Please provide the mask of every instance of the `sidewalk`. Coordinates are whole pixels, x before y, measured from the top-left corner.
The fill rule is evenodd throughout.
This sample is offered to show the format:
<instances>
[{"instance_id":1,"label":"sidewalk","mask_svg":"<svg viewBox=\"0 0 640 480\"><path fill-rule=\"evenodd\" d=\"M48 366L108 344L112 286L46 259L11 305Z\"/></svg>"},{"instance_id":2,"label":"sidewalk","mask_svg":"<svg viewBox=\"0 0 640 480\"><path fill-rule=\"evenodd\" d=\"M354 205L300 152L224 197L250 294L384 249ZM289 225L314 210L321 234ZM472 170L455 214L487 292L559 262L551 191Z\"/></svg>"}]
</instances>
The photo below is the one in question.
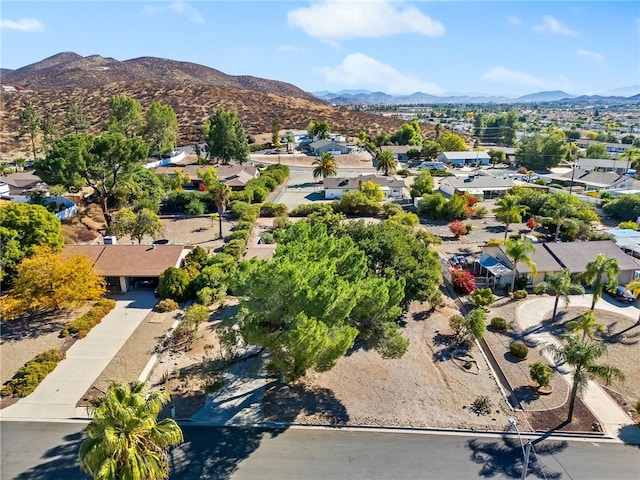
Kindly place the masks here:
<instances>
[{"instance_id":1,"label":"sidewalk","mask_svg":"<svg viewBox=\"0 0 640 480\"><path fill-rule=\"evenodd\" d=\"M589 381L587 386L582 395L582 400L599 420L606 435L617 438L621 429L626 426L634 425L633 421L603 389L595 382ZM536 342L540 345L551 343L560 346L561 344L555 337L548 332L540 328L540 323L546 313L551 312L555 301L555 297L549 297L535 298L520 305L516 311L516 320L528 339ZM635 320L638 316L638 309L632 306L620 307L601 299L596 304L597 309L605 310L629 317ZM592 295L570 295L570 307L591 307ZM562 366L557 370L569 385L573 384L572 368ZM553 364L553 360L549 353L544 353L545 357Z\"/></svg>"},{"instance_id":2,"label":"sidewalk","mask_svg":"<svg viewBox=\"0 0 640 480\"><path fill-rule=\"evenodd\" d=\"M23 419L27 420L52 419L87 418L86 408L76 407L77 403L89 389L100 374L155 305L156 299L152 292L138 292L134 291L117 297L116 306L84 339L79 340L67 351L65 359L47 376L33 393L7 408L0 410L0 419Z\"/></svg>"}]
</instances>

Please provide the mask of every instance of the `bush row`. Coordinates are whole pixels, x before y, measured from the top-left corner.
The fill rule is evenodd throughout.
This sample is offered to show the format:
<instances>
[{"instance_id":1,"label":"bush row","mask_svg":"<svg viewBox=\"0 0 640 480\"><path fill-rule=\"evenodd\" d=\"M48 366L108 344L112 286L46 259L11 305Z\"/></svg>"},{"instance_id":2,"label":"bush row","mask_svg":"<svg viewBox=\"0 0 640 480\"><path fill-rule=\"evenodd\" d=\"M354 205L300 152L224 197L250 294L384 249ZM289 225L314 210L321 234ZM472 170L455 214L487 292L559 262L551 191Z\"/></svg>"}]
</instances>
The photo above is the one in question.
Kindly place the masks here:
<instances>
[{"instance_id":1,"label":"bush row","mask_svg":"<svg viewBox=\"0 0 640 480\"><path fill-rule=\"evenodd\" d=\"M34 391L41 382L48 374L54 370L57 365L66 356L55 349L53 349L38 355L28 362L18 370L11 380L4 385L0 391L1 396L12 396L25 397Z\"/></svg>"},{"instance_id":2,"label":"bush row","mask_svg":"<svg viewBox=\"0 0 640 480\"><path fill-rule=\"evenodd\" d=\"M237 259L239 259L244 253L250 233L256 221L260 214L261 206L254 206L244 212L240 217L240 221L229 238L229 241L223 246L223 253L230 255Z\"/></svg>"},{"instance_id":3,"label":"bush row","mask_svg":"<svg viewBox=\"0 0 640 480\"><path fill-rule=\"evenodd\" d=\"M232 202L238 200L249 203L261 203L265 201L270 192L276 189L277 186L283 183L289 174L289 168L285 165L271 165L261 171L260 177L248 181L244 190L231 193L230 198Z\"/></svg>"},{"instance_id":4,"label":"bush row","mask_svg":"<svg viewBox=\"0 0 640 480\"><path fill-rule=\"evenodd\" d=\"M78 318L67 324L60 334L59 337L73 336L77 338L84 338L95 325L99 324L104 317L115 307L116 302L111 299L103 298L94 304L94 306L87 312Z\"/></svg>"}]
</instances>

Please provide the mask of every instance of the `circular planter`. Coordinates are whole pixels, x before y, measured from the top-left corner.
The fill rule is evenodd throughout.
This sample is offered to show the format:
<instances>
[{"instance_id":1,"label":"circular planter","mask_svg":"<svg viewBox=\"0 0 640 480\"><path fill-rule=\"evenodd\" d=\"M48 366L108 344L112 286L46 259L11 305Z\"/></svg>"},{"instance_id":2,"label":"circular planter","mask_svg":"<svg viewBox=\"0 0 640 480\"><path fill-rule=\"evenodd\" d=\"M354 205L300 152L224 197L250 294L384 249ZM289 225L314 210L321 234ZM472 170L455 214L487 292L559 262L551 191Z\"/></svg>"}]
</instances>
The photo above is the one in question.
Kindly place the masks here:
<instances>
[{"instance_id":1,"label":"circular planter","mask_svg":"<svg viewBox=\"0 0 640 480\"><path fill-rule=\"evenodd\" d=\"M550 385L547 386L538 388L538 393L541 395L550 395L553 391L553 387Z\"/></svg>"}]
</instances>

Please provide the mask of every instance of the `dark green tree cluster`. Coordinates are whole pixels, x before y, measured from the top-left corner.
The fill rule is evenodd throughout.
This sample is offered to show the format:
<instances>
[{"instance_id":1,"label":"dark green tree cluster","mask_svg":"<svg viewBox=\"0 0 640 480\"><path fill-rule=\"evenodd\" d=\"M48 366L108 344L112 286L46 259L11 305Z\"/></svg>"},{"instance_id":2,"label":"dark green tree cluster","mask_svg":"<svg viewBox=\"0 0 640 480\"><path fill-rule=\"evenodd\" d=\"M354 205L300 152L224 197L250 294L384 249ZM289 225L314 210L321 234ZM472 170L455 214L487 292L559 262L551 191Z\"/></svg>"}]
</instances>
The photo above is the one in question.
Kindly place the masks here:
<instances>
[{"instance_id":1,"label":"dark green tree cluster","mask_svg":"<svg viewBox=\"0 0 640 480\"><path fill-rule=\"evenodd\" d=\"M247 343L267 348L271 354L269 368L287 380L295 379L311 368L320 371L328 370L351 348L358 337L386 357L396 358L403 355L409 343L401 334L396 321L402 311L399 305L402 300L405 282L386 271L376 276L370 276L365 253L346 235L339 238L328 235L326 224L301 221L289 224L278 234L278 247L271 262L259 261L249 265L249 272L244 281L233 288L242 297L237 320L242 336Z\"/></svg>"},{"instance_id":2,"label":"dark green tree cluster","mask_svg":"<svg viewBox=\"0 0 640 480\"><path fill-rule=\"evenodd\" d=\"M474 118L474 135L483 142L505 146L511 146L515 145L516 139L516 132L518 128L518 116L516 111L512 110L510 112L488 115L481 113L476 114Z\"/></svg>"},{"instance_id":3,"label":"dark green tree cluster","mask_svg":"<svg viewBox=\"0 0 640 480\"><path fill-rule=\"evenodd\" d=\"M235 160L241 164L247 161L249 157L249 148L246 133L235 111L228 111L224 107L220 107L204 124L202 128L203 137L207 145L205 147L208 157L221 160L223 164L229 164L231 160Z\"/></svg>"},{"instance_id":4,"label":"dark green tree cluster","mask_svg":"<svg viewBox=\"0 0 640 480\"><path fill-rule=\"evenodd\" d=\"M448 200L440 193L431 194L425 195L418 205L417 211L420 216L427 217L436 220L462 220L468 218L471 213L466 197L458 195L453 195Z\"/></svg>"},{"instance_id":5,"label":"dark green tree cluster","mask_svg":"<svg viewBox=\"0 0 640 480\"><path fill-rule=\"evenodd\" d=\"M525 137L521 140L516 150L516 161L518 165L534 171L544 171L557 166L566 158L569 148L564 133L558 130L546 135L540 134L536 134Z\"/></svg>"},{"instance_id":6,"label":"dark green tree cluster","mask_svg":"<svg viewBox=\"0 0 640 480\"><path fill-rule=\"evenodd\" d=\"M634 194L632 195L623 195L610 201L603 206L603 209L606 214L621 221L633 221L635 222L640 215L640 195Z\"/></svg>"},{"instance_id":7,"label":"dark green tree cluster","mask_svg":"<svg viewBox=\"0 0 640 480\"><path fill-rule=\"evenodd\" d=\"M419 123L416 119L411 122L404 124L398 131L391 135L390 140L393 144L400 145L409 145L422 146L424 140L422 135Z\"/></svg>"}]
</instances>

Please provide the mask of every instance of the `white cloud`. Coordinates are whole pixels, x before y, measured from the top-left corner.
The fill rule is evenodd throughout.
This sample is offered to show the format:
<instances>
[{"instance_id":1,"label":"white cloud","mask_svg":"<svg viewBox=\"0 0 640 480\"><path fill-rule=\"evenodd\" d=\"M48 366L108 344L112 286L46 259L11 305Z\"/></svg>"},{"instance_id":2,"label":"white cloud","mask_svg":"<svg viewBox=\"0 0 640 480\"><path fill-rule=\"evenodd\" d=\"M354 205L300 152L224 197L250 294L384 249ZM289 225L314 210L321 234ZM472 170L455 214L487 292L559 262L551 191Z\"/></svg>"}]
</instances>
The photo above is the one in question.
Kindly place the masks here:
<instances>
[{"instance_id":1,"label":"white cloud","mask_svg":"<svg viewBox=\"0 0 640 480\"><path fill-rule=\"evenodd\" d=\"M386 0L371 2L327 0L287 12L288 25L301 28L308 36L328 41L345 40L355 38L375 38L407 33L415 33L430 36L439 36L444 34L445 29L442 23L432 19L417 8L390 2Z\"/></svg>"},{"instance_id":2,"label":"white cloud","mask_svg":"<svg viewBox=\"0 0 640 480\"><path fill-rule=\"evenodd\" d=\"M189 22L203 24L205 23L204 17L191 5L185 2L177 1L168 4L164 6L144 6L142 12L143 14L152 15L165 13L182 15L186 17Z\"/></svg>"},{"instance_id":3,"label":"white cloud","mask_svg":"<svg viewBox=\"0 0 640 480\"><path fill-rule=\"evenodd\" d=\"M511 16L507 16L506 21L511 25L519 26L522 25L522 21L517 16L509 15Z\"/></svg>"},{"instance_id":4,"label":"white cloud","mask_svg":"<svg viewBox=\"0 0 640 480\"><path fill-rule=\"evenodd\" d=\"M295 53L304 52L305 50L304 48L292 45L280 45L275 49L280 53Z\"/></svg>"},{"instance_id":5,"label":"white cloud","mask_svg":"<svg viewBox=\"0 0 640 480\"><path fill-rule=\"evenodd\" d=\"M43 26L42 22L34 18L24 18L16 21L5 19L0 20L0 28L4 30L33 31L39 31L43 30Z\"/></svg>"},{"instance_id":6,"label":"white cloud","mask_svg":"<svg viewBox=\"0 0 640 480\"><path fill-rule=\"evenodd\" d=\"M481 80L493 83L509 85L516 87L532 87L544 89L572 91L575 87L570 80L565 77L560 75L556 80L549 80L536 77L526 73L500 66L491 68L481 75Z\"/></svg>"},{"instance_id":7,"label":"white cloud","mask_svg":"<svg viewBox=\"0 0 640 480\"><path fill-rule=\"evenodd\" d=\"M572 30L565 26L555 18L551 16L543 16L543 23L534 26L533 29L541 33L553 33L568 36L578 36L578 32Z\"/></svg>"},{"instance_id":8,"label":"white cloud","mask_svg":"<svg viewBox=\"0 0 640 480\"><path fill-rule=\"evenodd\" d=\"M390 65L381 62L362 53L351 53L344 58L342 64L332 67L320 67L315 70L322 75L328 83L343 87L353 87L378 89L391 94L410 94L418 91L431 94L439 94L445 92L439 86L422 80L413 74L400 72Z\"/></svg>"},{"instance_id":9,"label":"white cloud","mask_svg":"<svg viewBox=\"0 0 640 480\"><path fill-rule=\"evenodd\" d=\"M593 59L598 63L602 65L604 64L605 60L605 59L604 55L598 52L588 50L584 49L578 49L577 52L578 55L584 57Z\"/></svg>"}]
</instances>

